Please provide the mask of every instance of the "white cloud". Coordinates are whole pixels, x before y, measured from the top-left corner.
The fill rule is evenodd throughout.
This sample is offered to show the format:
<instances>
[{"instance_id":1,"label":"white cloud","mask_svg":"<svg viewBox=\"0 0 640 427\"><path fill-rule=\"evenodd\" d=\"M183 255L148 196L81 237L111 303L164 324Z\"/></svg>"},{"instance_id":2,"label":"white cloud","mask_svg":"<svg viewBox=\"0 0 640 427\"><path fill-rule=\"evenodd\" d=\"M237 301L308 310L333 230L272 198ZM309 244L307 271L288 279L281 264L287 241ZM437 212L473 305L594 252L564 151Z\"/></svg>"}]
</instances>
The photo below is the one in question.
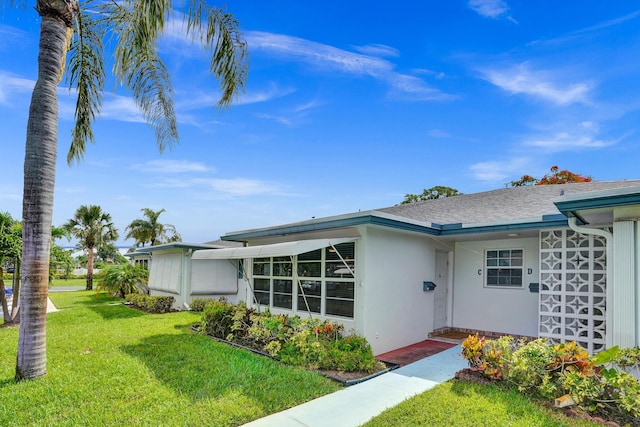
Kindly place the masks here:
<instances>
[{"instance_id":1,"label":"white cloud","mask_svg":"<svg viewBox=\"0 0 640 427\"><path fill-rule=\"evenodd\" d=\"M521 176L528 167L530 163L530 159L526 158L512 158L499 161L495 161L479 162L470 166L471 173L475 179L488 182L498 182L503 183L508 177L516 175Z\"/></svg>"},{"instance_id":2,"label":"white cloud","mask_svg":"<svg viewBox=\"0 0 640 427\"><path fill-rule=\"evenodd\" d=\"M253 179L241 178L235 178L233 179L199 179L192 181L196 184L207 186L213 190L218 192L225 193L236 196L264 195L269 194L283 194L283 191L281 187L275 184Z\"/></svg>"},{"instance_id":3,"label":"white cloud","mask_svg":"<svg viewBox=\"0 0 640 427\"><path fill-rule=\"evenodd\" d=\"M1 71L0 69L0 105L15 105L15 99L30 99L24 96L31 93L35 84L35 81L19 77L7 72Z\"/></svg>"},{"instance_id":4,"label":"white cloud","mask_svg":"<svg viewBox=\"0 0 640 427\"><path fill-rule=\"evenodd\" d=\"M293 126L293 122L292 119L284 116L275 115L271 114L263 113L259 113L261 114L257 114L257 117L262 119L267 120L275 121L286 126Z\"/></svg>"},{"instance_id":5,"label":"white cloud","mask_svg":"<svg viewBox=\"0 0 640 427\"><path fill-rule=\"evenodd\" d=\"M349 52L335 47L291 36L262 32L250 31L245 34L249 49L266 51L276 55L314 65L318 69L326 69L340 72L356 76L368 76L388 84L391 88L392 96L398 96L403 99L420 100L438 100L451 98L451 96L428 86L419 78L394 71L395 65L384 59L353 52Z\"/></svg>"},{"instance_id":6,"label":"white cloud","mask_svg":"<svg viewBox=\"0 0 640 427\"><path fill-rule=\"evenodd\" d=\"M435 138L450 138L451 136L447 131L440 129L432 129L427 132L428 137L429 136Z\"/></svg>"},{"instance_id":7,"label":"white cloud","mask_svg":"<svg viewBox=\"0 0 640 427\"><path fill-rule=\"evenodd\" d=\"M163 159L158 160L154 160L133 166L133 168L144 172L157 173L173 173L175 174L180 173L203 172L211 172L212 170L203 163L183 160Z\"/></svg>"},{"instance_id":8,"label":"white cloud","mask_svg":"<svg viewBox=\"0 0 640 427\"><path fill-rule=\"evenodd\" d=\"M551 133L553 134L534 136L524 141L525 145L536 147L544 150L547 152L552 152L571 151L581 149L593 149L609 147L619 142L623 138L613 139L606 139L598 138L597 135L566 132Z\"/></svg>"},{"instance_id":9,"label":"white cloud","mask_svg":"<svg viewBox=\"0 0 640 427\"><path fill-rule=\"evenodd\" d=\"M359 46L352 46L355 50L366 55L372 56L385 57L396 57L400 56L398 50L392 47L386 45L380 44L371 44L373 45Z\"/></svg>"},{"instance_id":10,"label":"white cloud","mask_svg":"<svg viewBox=\"0 0 640 427\"><path fill-rule=\"evenodd\" d=\"M469 0L468 5L471 9L480 15L489 18L496 19L502 16L506 15L507 19L516 22L512 17L507 15L509 8L507 4L502 0Z\"/></svg>"},{"instance_id":11,"label":"white cloud","mask_svg":"<svg viewBox=\"0 0 640 427\"><path fill-rule=\"evenodd\" d=\"M532 71L526 62L517 66L506 69L483 70L484 79L506 91L515 94L522 94L543 99L562 106L577 103L587 103L589 93L594 85L590 82L568 83L563 83L557 72L543 71Z\"/></svg>"}]
</instances>

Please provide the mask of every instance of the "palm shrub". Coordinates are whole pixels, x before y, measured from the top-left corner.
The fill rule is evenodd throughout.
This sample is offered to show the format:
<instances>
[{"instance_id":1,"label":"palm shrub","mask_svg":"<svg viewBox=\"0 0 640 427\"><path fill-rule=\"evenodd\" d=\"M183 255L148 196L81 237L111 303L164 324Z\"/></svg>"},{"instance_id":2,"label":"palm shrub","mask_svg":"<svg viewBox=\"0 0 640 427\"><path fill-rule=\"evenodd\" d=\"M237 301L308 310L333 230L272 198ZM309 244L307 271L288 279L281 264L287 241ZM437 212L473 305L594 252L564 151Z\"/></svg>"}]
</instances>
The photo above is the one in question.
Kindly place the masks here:
<instances>
[{"instance_id":1,"label":"palm shrub","mask_svg":"<svg viewBox=\"0 0 640 427\"><path fill-rule=\"evenodd\" d=\"M122 298L131 293L140 293L140 288L146 288L148 281L149 271L145 268L139 265L128 264L112 264L101 270L96 276L97 288L98 292L105 291L115 294Z\"/></svg>"}]
</instances>

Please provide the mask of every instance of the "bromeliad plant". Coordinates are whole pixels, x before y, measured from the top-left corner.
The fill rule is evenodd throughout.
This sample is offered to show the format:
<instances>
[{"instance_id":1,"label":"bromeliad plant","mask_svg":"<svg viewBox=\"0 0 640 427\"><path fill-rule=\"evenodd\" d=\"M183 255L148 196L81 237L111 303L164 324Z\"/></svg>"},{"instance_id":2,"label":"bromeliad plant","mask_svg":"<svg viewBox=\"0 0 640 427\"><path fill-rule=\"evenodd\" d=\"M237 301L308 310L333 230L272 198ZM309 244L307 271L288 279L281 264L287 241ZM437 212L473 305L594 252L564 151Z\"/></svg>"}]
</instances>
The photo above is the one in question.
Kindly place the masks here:
<instances>
[{"instance_id":1,"label":"bromeliad plant","mask_svg":"<svg viewBox=\"0 0 640 427\"><path fill-rule=\"evenodd\" d=\"M568 396L584 410L635 425L640 425L640 383L630 372L637 372L640 365L640 349L627 349L621 350L615 347L592 357L575 342L553 344L544 339L514 341L512 337L505 337L495 340L487 340L477 334L467 338L462 344L462 355L468 361L471 368L480 372L485 376L493 380L503 380L516 386L520 392L551 399Z\"/></svg>"}]
</instances>

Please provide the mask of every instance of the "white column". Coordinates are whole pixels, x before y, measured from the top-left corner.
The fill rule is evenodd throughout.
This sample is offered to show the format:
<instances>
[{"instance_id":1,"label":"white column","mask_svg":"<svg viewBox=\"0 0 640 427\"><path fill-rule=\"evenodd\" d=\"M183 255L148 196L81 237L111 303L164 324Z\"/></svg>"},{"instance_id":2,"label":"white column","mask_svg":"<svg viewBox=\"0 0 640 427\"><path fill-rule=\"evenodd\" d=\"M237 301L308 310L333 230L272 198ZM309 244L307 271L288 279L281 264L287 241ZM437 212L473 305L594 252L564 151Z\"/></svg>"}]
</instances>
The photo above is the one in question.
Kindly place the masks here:
<instances>
[{"instance_id":1,"label":"white column","mask_svg":"<svg viewBox=\"0 0 640 427\"><path fill-rule=\"evenodd\" d=\"M612 312L613 330L612 344L622 347L634 347L638 344L636 311L637 307L636 300L636 285L637 281L636 262L637 257L636 244L638 237L636 232L637 220L620 220L614 222L613 227L614 240L613 257L614 283L606 285L612 287L613 299L609 301L607 310Z\"/></svg>"}]
</instances>

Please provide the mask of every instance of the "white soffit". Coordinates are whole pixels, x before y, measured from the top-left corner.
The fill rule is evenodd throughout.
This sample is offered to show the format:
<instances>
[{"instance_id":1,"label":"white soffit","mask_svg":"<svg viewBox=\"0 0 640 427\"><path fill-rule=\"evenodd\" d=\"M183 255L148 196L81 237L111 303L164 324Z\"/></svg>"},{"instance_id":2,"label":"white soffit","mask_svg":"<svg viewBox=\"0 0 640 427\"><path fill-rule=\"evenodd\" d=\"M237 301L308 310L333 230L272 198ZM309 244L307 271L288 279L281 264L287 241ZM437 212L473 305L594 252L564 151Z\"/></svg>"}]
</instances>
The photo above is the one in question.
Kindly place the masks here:
<instances>
[{"instance_id":1,"label":"white soffit","mask_svg":"<svg viewBox=\"0 0 640 427\"><path fill-rule=\"evenodd\" d=\"M268 257L275 257L296 255L339 244L354 241L356 238L336 238L332 239L323 239L305 240L286 242L266 245L218 249L197 250L193 254L191 259L242 259Z\"/></svg>"}]
</instances>

